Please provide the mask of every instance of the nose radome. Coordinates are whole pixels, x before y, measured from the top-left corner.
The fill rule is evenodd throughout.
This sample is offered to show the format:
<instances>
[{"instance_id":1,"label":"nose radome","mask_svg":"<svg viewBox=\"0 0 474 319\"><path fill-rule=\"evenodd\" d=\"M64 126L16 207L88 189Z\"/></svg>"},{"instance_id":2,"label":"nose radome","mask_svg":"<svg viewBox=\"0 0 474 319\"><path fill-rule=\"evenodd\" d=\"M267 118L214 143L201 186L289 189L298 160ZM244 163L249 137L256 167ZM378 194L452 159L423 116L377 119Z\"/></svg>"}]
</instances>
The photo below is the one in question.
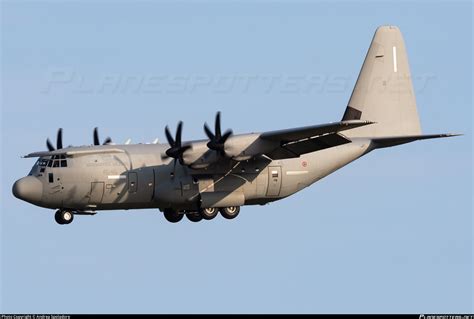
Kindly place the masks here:
<instances>
[{"instance_id":1,"label":"nose radome","mask_svg":"<svg viewBox=\"0 0 474 319\"><path fill-rule=\"evenodd\" d=\"M41 201L43 192L43 186L40 180L33 176L26 176L16 181L13 186L12 191L14 196L20 199L31 203L35 203Z\"/></svg>"}]
</instances>

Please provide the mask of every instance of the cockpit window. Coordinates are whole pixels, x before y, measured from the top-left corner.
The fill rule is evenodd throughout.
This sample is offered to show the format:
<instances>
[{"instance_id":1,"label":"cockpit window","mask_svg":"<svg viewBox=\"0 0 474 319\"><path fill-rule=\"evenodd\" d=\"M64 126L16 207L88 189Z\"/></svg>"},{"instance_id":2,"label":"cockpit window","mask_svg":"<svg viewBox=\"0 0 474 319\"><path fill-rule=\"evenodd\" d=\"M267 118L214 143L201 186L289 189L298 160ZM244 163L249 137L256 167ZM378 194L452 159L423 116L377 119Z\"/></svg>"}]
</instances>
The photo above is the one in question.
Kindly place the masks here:
<instances>
[{"instance_id":1,"label":"cockpit window","mask_svg":"<svg viewBox=\"0 0 474 319\"><path fill-rule=\"evenodd\" d=\"M39 159L38 161L38 165L41 167L46 167L48 162L48 160L44 159Z\"/></svg>"},{"instance_id":2,"label":"cockpit window","mask_svg":"<svg viewBox=\"0 0 474 319\"><path fill-rule=\"evenodd\" d=\"M37 165L43 168L47 166L47 167L51 167L55 168L60 167L68 167L67 162L66 155L62 154L64 155L55 155L49 159L45 159L43 158L38 160Z\"/></svg>"}]
</instances>

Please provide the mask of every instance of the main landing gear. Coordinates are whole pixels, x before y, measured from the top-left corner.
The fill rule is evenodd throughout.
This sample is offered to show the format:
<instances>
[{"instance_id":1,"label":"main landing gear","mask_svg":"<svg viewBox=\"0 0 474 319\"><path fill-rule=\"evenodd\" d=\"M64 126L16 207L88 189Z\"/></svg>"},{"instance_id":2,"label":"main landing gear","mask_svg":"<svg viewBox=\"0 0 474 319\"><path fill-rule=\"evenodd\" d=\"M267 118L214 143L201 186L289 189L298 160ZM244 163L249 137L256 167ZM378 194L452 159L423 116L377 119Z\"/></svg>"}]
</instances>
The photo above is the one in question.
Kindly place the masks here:
<instances>
[{"instance_id":1,"label":"main landing gear","mask_svg":"<svg viewBox=\"0 0 474 319\"><path fill-rule=\"evenodd\" d=\"M69 224L73 221L74 217L74 213L72 211L64 210L57 210L55 214L55 219L57 223L62 225Z\"/></svg>"},{"instance_id":2,"label":"main landing gear","mask_svg":"<svg viewBox=\"0 0 474 319\"><path fill-rule=\"evenodd\" d=\"M180 212L176 211L172 209L164 209L164 215L166 220L172 223L176 223L182 220L185 214L187 219L192 222L199 222L204 219L205 220L211 220L215 218L219 213L226 219L233 219L237 217L240 211L240 206L231 206L233 207L217 208L203 208L198 211Z\"/></svg>"},{"instance_id":3,"label":"main landing gear","mask_svg":"<svg viewBox=\"0 0 474 319\"><path fill-rule=\"evenodd\" d=\"M181 221L184 216L185 215L181 214L178 212L171 209L165 209L164 214L165 219L168 221L172 223L176 223L180 221Z\"/></svg>"}]
</instances>

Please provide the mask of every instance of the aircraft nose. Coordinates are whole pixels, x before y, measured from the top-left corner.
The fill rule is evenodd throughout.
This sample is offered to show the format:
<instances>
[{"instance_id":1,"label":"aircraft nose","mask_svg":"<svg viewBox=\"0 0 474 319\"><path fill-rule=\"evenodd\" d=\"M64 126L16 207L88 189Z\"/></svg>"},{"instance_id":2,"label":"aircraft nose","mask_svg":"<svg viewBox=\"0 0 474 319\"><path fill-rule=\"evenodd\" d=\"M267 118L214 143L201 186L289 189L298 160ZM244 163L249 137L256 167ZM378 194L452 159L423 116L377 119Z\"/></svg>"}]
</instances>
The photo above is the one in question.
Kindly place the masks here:
<instances>
[{"instance_id":1,"label":"aircraft nose","mask_svg":"<svg viewBox=\"0 0 474 319\"><path fill-rule=\"evenodd\" d=\"M43 192L43 186L40 180L33 176L26 176L16 181L13 186L12 191L14 196L22 200L33 203L41 201Z\"/></svg>"}]
</instances>

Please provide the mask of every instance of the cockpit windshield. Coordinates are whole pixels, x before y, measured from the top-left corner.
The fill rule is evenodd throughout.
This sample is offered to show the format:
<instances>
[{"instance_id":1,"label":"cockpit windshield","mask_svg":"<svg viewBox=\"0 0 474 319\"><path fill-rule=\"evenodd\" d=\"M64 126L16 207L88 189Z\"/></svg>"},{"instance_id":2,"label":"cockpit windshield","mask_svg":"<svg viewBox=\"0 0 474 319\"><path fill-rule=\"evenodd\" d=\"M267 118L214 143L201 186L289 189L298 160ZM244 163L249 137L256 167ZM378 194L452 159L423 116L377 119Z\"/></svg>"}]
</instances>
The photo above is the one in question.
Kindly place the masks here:
<instances>
[{"instance_id":1,"label":"cockpit windshield","mask_svg":"<svg viewBox=\"0 0 474 319\"><path fill-rule=\"evenodd\" d=\"M48 162L48 160L43 158L40 158L38 161L37 165L41 167L46 167Z\"/></svg>"},{"instance_id":2,"label":"cockpit windshield","mask_svg":"<svg viewBox=\"0 0 474 319\"><path fill-rule=\"evenodd\" d=\"M35 164L32 168L29 174L29 175L42 176L42 172L43 173L46 171L47 167L52 168L64 168L68 166L66 155L62 154L64 155L55 155L51 157L45 157L39 158Z\"/></svg>"},{"instance_id":3,"label":"cockpit windshield","mask_svg":"<svg viewBox=\"0 0 474 319\"><path fill-rule=\"evenodd\" d=\"M64 155L55 155L48 161L47 166L50 167L67 167L67 163L66 156Z\"/></svg>"},{"instance_id":4,"label":"cockpit windshield","mask_svg":"<svg viewBox=\"0 0 474 319\"><path fill-rule=\"evenodd\" d=\"M62 167L67 167L67 160L65 155L64 154L62 155L55 155L48 159L49 158L40 158L37 163L38 166L42 168L47 167L55 167L53 168Z\"/></svg>"}]
</instances>

